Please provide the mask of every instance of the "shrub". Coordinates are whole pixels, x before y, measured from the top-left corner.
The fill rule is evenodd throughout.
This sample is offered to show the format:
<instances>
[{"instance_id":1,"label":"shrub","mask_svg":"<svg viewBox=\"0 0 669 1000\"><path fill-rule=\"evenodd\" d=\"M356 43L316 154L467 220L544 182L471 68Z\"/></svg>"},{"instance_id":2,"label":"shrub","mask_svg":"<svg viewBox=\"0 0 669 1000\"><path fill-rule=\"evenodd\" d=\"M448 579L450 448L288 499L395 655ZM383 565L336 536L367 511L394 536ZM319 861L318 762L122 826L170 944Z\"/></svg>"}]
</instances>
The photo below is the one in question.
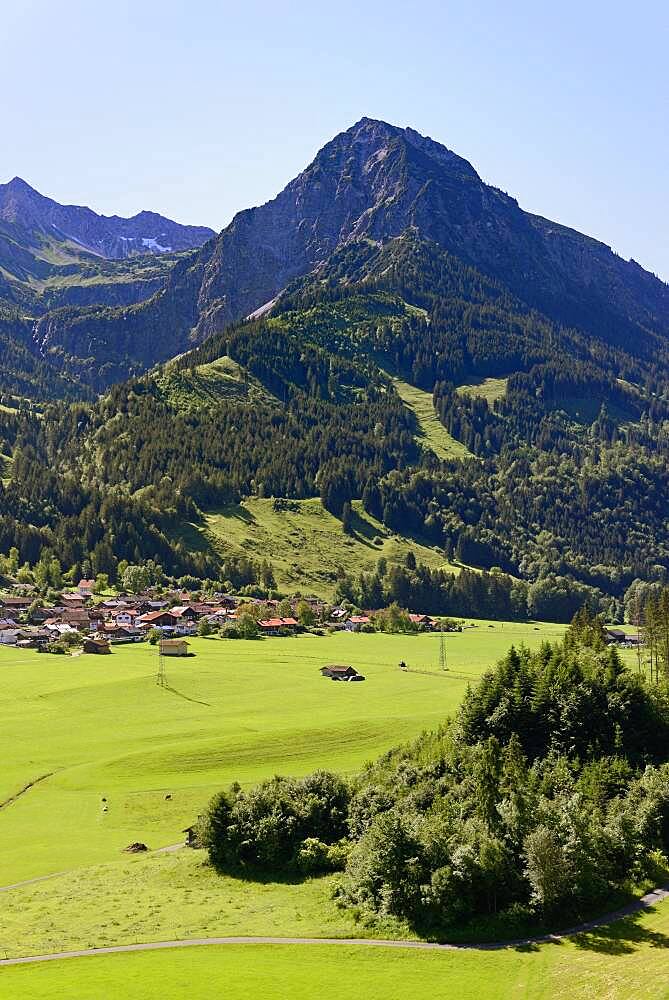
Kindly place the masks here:
<instances>
[{"instance_id":1,"label":"shrub","mask_svg":"<svg viewBox=\"0 0 669 1000\"><path fill-rule=\"evenodd\" d=\"M327 772L317 772L302 779L276 777L247 792L241 791L220 794L212 802L201 824L199 835L213 862L223 868L245 867L267 871L305 871L305 866L331 865L318 845L327 846L335 843L345 836L350 793L347 784L340 778Z\"/></svg>"}]
</instances>

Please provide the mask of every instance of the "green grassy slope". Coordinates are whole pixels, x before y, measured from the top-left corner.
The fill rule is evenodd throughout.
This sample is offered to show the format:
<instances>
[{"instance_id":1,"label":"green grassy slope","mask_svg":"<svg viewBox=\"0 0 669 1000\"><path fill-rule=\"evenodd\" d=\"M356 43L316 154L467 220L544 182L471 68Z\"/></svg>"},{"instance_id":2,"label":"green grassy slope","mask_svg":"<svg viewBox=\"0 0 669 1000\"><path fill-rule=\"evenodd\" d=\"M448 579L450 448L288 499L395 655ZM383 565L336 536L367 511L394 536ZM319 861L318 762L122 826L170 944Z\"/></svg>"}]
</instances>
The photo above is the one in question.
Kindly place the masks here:
<instances>
[{"instance_id":1,"label":"green grassy slope","mask_svg":"<svg viewBox=\"0 0 669 1000\"><path fill-rule=\"evenodd\" d=\"M126 845L139 839L154 848L176 842L216 789L234 780L253 782L276 773L304 773L319 767L351 773L389 747L437 724L456 707L468 684L515 642L536 645L543 637L562 634L559 626L496 625L493 629L484 625L447 638L449 673L439 675L437 636L336 635L259 641L191 640L196 657L168 662L168 690L156 686L157 655L154 646L116 647L110 657L59 658L0 648L0 750L4 763L0 777L0 803L37 779L44 778L0 812L0 885L115 858ZM369 678L364 685L334 685L321 678L317 668L330 661L351 662ZM400 660L428 673L401 673L396 667ZM108 812L103 812L101 796L108 798Z\"/></svg>"},{"instance_id":2,"label":"green grassy slope","mask_svg":"<svg viewBox=\"0 0 669 1000\"><path fill-rule=\"evenodd\" d=\"M520 1000L629 1000L666 1000L669 977L669 904L664 902L656 911L571 940L532 948L496 951L438 952L340 946L224 946L106 956L0 969L0 979L11 998L87 1000L93 997L122 997L126 1000L183 1000L203 1000L212 996L212 988L222 992L228 1000L253 997L259 1000L309 1000L326 996L331 1000L399 1000L406 996L419 1000Z\"/></svg>"},{"instance_id":3,"label":"green grassy slope","mask_svg":"<svg viewBox=\"0 0 669 1000\"><path fill-rule=\"evenodd\" d=\"M491 377L473 381L469 383L459 386L458 392L464 395L480 397L484 398L491 407L494 401L505 396L508 378L495 378Z\"/></svg>"},{"instance_id":4,"label":"green grassy slope","mask_svg":"<svg viewBox=\"0 0 669 1000\"><path fill-rule=\"evenodd\" d=\"M14 957L121 944L200 936L264 935L353 937L362 933L350 910L339 909L332 897L333 877L326 877L297 882L250 881L217 874L206 862L205 851L184 849L177 852L126 857L123 861L83 869L5 893L0 914L0 934L3 952ZM393 938L405 936L406 932L397 922L388 921L382 930ZM128 884L133 884L133 893L125 891ZM379 929L364 931L380 936Z\"/></svg>"},{"instance_id":5,"label":"green grassy slope","mask_svg":"<svg viewBox=\"0 0 669 1000\"><path fill-rule=\"evenodd\" d=\"M212 406L224 399L238 399L242 401L251 401L259 399L267 401L272 398L265 388L229 357L223 356L215 361L192 368L180 369L170 362L159 370L153 380L157 386L163 399L171 406L180 411L195 411Z\"/></svg>"},{"instance_id":6,"label":"green grassy slope","mask_svg":"<svg viewBox=\"0 0 669 1000\"><path fill-rule=\"evenodd\" d=\"M290 592L299 590L328 598L332 597L339 567L354 575L373 570L379 557L384 556L391 562L403 562L408 552L412 549L418 561L434 567L446 567L457 573L458 568L446 562L441 551L390 531L380 522L365 512L358 501L353 504L353 536L343 534L340 521L323 508L319 499L291 501L289 510L275 510L272 499L247 498L240 506L205 515L205 531L192 524L184 536L190 547L210 544L223 554L241 553L258 560L269 559L274 567L279 588Z\"/></svg>"},{"instance_id":7,"label":"green grassy slope","mask_svg":"<svg viewBox=\"0 0 669 1000\"><path fill-rule=\"evenodd\" d=\"M407 406L414 412L419 425L419 441L434 452L441 459L459 459L471 456L469 450L449 434L447 430L440 422L434 409L431 393L425 391L397 378L393 378L393 383L398 393Z\"/></svg>"}]
</instances>

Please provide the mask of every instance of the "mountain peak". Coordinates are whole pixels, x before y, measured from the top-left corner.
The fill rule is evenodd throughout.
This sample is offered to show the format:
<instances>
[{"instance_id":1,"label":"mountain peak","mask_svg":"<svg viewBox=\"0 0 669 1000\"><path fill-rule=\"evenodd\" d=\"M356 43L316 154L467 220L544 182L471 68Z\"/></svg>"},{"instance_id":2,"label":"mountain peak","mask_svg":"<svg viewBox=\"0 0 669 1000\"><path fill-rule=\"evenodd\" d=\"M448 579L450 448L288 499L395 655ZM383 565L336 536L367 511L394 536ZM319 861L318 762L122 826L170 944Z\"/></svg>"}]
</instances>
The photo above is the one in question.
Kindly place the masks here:
<instances>
[{"instance_id":1,"label":"mountain peak","mask_svg":"<svg viewBox=\"0 0 669 1000\"><path fill-rule=\"evenodd\" d=\"M36 193L34 188L30 185L22 178L16 174L6 185L0 185L0 190L3 186L8 189L15 190L27 191Z\"/></svg>"}]
</instances>

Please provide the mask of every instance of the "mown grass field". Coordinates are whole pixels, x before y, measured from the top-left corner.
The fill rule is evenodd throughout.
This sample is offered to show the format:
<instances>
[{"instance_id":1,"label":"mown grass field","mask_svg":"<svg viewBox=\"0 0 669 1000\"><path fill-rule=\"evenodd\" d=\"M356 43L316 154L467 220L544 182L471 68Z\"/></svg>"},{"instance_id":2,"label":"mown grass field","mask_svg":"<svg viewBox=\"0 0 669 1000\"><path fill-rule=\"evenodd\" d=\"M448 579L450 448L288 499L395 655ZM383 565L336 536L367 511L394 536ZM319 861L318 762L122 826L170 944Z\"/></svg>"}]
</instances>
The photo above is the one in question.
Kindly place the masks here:
<instances>
[{"instance_id":1,"label":"mown grass field","mask_svg":"<svg viewBox=\"0 0 669 1000\"><path fill-rule=\"evenodd\" d=\"M185 537L190 546L209 544L224 554L244 554L256 560L268 560L272 563L279 588L290 592L297 589L327 598L333 595L338 569L342 568L354 576L373 571L379 558L383 556L390 562L403 563L409 550L413 551L419 563L459 572L459 568L445 561L442 551L388 530L384 525L364 511L359 500L353 503L352 535L344 535L340 521L323 508L319 499L291 501L289 510L275 510L272 499L249 498L241 505L205 515L205 531L191 524Z\"/></svg>"},{"instance_id":2,"label":"mown grass field","mask_svg":"<svg viewBox=\"0 0 669 1000\"><path fill-rule=\"evenodd\" d=\"M0 648L0 748L4 765L0 773L0 802L6 801L32 782L38 782L0 811L0 885L119 857L119 851L135 840L154 848L176 843L216 789L234 780L252 782L278 772L300 774L321 766L350 773L385 749L436 724L455 709L467 686L513 642L537 643L544 636L561 632L557 626L484 625L447 638L449 672L438 674L438 636L335 635L245 641L192 639L193 658L168 660L168 689L156 686L157 653L154 646L138 645L115 647L111 656L56 657ZM329 662L350 662L369 678L364 685L337 685L320 678L319 667ZM396 667L401 659L423 673L403 673Z\"/></svg>"},{"instance_id":3,"label":"mown grass field","mask_svg":"<svg viewBox=\"0 0 669 1000\"><path fill-rule=\"evenodd\" d=\"M11 1000L89 1000L100 997L128 1000L183 1000L202 1000L219 994L230 1000L285 1000L314 1000L325 997L331 1000L402 1000L407 997L417 1000L583 1000L667 1000L669 977L669 906L665 903L652 912L558 944L494 951L416 951L336 945L213 946L74 959L0 969L0 987Z\"/></svg>"}]
</instances>

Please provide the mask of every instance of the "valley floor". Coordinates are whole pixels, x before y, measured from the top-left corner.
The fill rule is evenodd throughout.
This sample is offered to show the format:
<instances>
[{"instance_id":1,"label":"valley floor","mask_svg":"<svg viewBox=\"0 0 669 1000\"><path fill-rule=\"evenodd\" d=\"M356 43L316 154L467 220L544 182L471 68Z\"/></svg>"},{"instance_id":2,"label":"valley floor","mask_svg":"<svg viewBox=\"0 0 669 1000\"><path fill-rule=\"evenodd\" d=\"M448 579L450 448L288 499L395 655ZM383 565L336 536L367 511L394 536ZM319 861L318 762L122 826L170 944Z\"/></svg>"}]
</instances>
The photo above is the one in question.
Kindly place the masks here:
<instances>
[{"instance_id":1,"label":"valley floor","mask_svg":"<svg viewBox=\"0 0 669 1000\"><path fill-rule=\"evenodd\" d=\"M150 646L116 647L110 657L58 658L0 648L0 707L2 711L0 805L0 886L50 876L0 893L0 953L7 958L145 941L224 936L410 938L410 930L391 920L367 924L332 900L332 878L291 882L252 882L215 875L199 850L157 851L183 841L183 828L193 821L213 792L236 779L248 784L278 772L300 774L321 766L349 774L386 749L437 724L456 707L467 687L513 643L533 646L562 634L562 626L478 622L474 628L447 636L447 672L438 671L439 636L333 635L256 641L193 639L194 657L167 662L167 689L155 685L157 652ZM438 995L457 997L663 997L669 970L669 902L569 942L518 951L422 954L321 946L254 946L252 962L247 948L232 946L107 956L0 969L0 997L155 997L208 997L212 981L226 982L226 997L317 997L389 997ZM320 677L318 667L331 661L353 663L368 679L363 685L333 684ZM152 852L137 857L120 852L133 841L144 841ZM412 668L407 674L397 669L401 658Z\"/></svg>"}]
</instances>

